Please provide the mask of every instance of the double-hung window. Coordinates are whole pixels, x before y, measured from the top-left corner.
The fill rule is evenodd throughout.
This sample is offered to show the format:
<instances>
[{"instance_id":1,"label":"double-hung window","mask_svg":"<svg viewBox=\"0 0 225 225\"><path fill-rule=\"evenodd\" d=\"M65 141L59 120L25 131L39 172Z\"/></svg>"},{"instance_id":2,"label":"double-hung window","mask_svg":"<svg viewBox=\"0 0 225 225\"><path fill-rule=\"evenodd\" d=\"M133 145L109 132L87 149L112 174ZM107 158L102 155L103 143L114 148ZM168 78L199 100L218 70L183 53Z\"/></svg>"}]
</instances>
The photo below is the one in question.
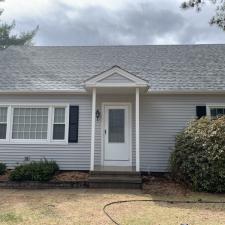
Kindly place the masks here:
<instances>
[{"instance_id":1,"label":"double-hung window","mask_svg":"<svg viewBox=\"0 0 225 225\"><path fill-rule=\"evenodd\" d=\"M55 107L54 110L54 114L53 131L53 140L64 140L65 138L65 108Z\"/></svg>"},{"instance_id":2,"label":"double-hung window","mask_svg":"<svg viewBox=\"0 0 225 225\"><path fill-rule=\"evenodd\" d=\"M18 106L16 105L11 105L7 106L0 106L0 141L19 142L29 143L33 142L38 143L48 143L55 142L68 143L68 117L69 111L68 106L60 105L61 106L54 105L56 106L43 105L45 106L31 105L32 106L27 105L23 106L23 105Z\"/></svg>"},{"instance_id":3,"label":"double-hung window","mask_svg":"<svg viewBox=\"0 0 225 225\"><path fill-rule=\"evenodd\" d=\"M1 140L4 139L2 140L6 139L7 127L7 107L0 107L0 140Z\"/></svg>"},{"instance_id":4,"label":"double-hung window","mask_svg":"<svg viewBox=\"0 0 225 225\"><path fill-rule=\"evenodd\" d=\"M212 119L216 119L217 118L225 115L225 105L222 106L222 105L215 106L211 105L213 106L208 106L208 114Z\"/></svg>"}]
</instances>

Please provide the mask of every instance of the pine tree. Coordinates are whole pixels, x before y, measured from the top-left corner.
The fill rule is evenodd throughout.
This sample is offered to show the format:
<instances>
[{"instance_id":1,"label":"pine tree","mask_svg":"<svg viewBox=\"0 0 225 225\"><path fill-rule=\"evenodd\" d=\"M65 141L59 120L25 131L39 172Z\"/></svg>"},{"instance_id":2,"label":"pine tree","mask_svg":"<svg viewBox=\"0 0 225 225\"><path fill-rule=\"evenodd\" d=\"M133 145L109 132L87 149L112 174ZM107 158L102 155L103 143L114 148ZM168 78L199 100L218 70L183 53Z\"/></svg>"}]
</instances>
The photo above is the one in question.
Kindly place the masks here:
<instances>
[{"instance_id":1,"label":"pine tree","mask_svg":"<svg viewBox=\"0 0 225 225\"><path fill-rule=\"evenodd\" d=\"M4 49L12 45L30 45L32 44L32 40L36 33L38 29L38 25L34 30L27 32L23 32L19 34L20 35L14 34L12 35L11 33L15 27L16 24L14 20L11 24L9 24L5 23L0 20L0 49ZM3 11L4 10L0 10L0 17ZM0 0L0 1L4 1L2 0Z\"/></svg>"}]
</instances>

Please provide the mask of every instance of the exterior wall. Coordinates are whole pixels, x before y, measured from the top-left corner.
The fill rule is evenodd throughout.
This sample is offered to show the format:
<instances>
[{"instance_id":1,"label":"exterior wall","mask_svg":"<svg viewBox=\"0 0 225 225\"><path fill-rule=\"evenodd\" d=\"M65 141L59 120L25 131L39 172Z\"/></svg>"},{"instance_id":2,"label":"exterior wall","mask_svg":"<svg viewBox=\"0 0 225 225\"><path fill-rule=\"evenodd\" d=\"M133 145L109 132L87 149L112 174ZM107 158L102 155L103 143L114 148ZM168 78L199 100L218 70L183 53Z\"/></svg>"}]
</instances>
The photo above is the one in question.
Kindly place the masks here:
<instances>
[{"instance_id":1,"label":"exterior wall","mask_svg":"<svg viewBox=\"0 0 225 225\"><path fill-rule=\"evenodd\" d=\"M132 113L131 111L132 117L132 161L132 165L135 166L135 159L136 161L135 152L135 94L123 95L98 95L97 93L96 104L96 109L100 110L102 115L102 103L113 102L118 102L123 103L121 102L131 103ZM95 165L101 165L101 143L102 145L101 138L101 133L102 119L98 120L100 121L96 121L96 127L95 146Z\"/></svg>"},{"instance_id":2,"label":"exterior wall","mask_svg":"<svg viewBox=\"0 0 225 225\"><path fill-rule=\"evenodd\" d=\"M116 83L118 84L123 83L127 83L125 84L130 83L135 83L131 80L126 78L126 77L119 75L121 74L115 73L111 75L110 76L105 78L98 82L99 83L103 84L106 83L106 84L109 83Z\"/></svg>"},{"instance_id":3,"label":"exterior wall","mask_svg":"<svg viewBox=\"0 0 225 225\"><path fill-rule=\"evenodd\" d=\"M31 96L25 95L18 96L0 95L0 103L4 103L8 104L13 103L46 103L52 104L57 103L66 103L79 105L79 130L78 143L62 144L0 144L0 161L6 162L9 167L14 167L18 163L23 162L25 156L30 156L30 160L40 160L40 158L46 157L47 159L51 159L56 160L62 170L89 170L90 166L90 157L91 135L91 96L85 96L75 95L71 96L59 95L35 95Z\"/></svg>"},{"instance_id":4,"label":"exterior wall","mask_svg":"<svg viewBox=\"0 0 225 225\"><path fill-rule=\"evenodd\" d=\"M219 104L225 104L225 95L153 95L151 96L145 96L141 97L140 122L140 163L141 171L148 171L161 172L168 171L168 160L171 152L174 147L175 139L176 134L182 130L191 119L195 118L197 105L203 105L212 103Z\"/></svg>"},{"instance_id":5,"label":"exterior wall","mask_svg":"<svg viewBox=\"0 0 225 225\"><path fill-rule=\"evenodd\" d=\"M201 105L213 103L216 104L225 104L225 95L145 95L140 97L140 163L141 171L146 171L163 172L168 171L168 160L171 152L174 146L175 138L176 134L182 130L191 119L195 117L196 111L196 105ZM47 103L51 104L58 103L66 103L79 105L80 114L79 115L79 138L78 143L68 144L0 144L0 161L6 162L8 166L13 167L18 163L23 161L25 156L30 156L31 160L38 160L44 157L51 159L56 160L62 170L89 170L90 166L91 127L91 96L85 95L16 95L0 95L0 103L6 104L15 103ZM132 142L133 166L135 166L135 98L134 94L124 95L97 95L97 109L101 110L101 104L104 102L128 102L132 103ZM101 120L96 122L95 162L95 165L101 165Z\"/></svg>"}]
</instances>

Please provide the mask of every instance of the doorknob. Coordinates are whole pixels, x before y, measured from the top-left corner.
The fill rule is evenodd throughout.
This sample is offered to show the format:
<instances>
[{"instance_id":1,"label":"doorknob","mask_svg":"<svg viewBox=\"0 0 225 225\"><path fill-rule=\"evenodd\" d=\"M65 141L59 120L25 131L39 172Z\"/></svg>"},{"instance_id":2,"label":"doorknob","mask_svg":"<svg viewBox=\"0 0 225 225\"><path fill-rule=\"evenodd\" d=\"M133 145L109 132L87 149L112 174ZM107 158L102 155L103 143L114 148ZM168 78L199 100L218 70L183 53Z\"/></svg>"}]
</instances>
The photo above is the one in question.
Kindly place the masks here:
<instances>
[{"instance_id":1,"label":"doorknob","mask_svg":"<svg viewBox=\"0 0 225 225\"><path fill-rule=\"evenodd\" d=\"M106 133L106 128L105 130L105 135Z\"/></svg>"}]
</instances>

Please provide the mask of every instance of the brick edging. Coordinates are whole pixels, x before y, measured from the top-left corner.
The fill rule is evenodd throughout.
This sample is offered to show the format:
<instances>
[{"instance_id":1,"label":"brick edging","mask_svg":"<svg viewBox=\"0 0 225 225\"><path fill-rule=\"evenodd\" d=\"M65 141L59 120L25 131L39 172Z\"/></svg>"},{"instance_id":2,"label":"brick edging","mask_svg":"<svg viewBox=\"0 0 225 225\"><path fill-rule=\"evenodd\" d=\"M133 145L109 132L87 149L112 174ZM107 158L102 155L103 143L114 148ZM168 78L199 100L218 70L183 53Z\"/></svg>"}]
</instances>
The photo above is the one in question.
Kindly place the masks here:
<instances>
[{"instance_id":1,"label":"brick edging","mask_svg":"<svg viewBox=\"0 0 225 225\"><path fill-rule=\"evenodd\" d=\"M0 188L4 188L25 189L41 189L56 188L60 188L64 189L66 188L70 189L75 188L88 188L89 186L89 185L88 181L54 181L44 182L26 181L22 182L4 181L0 181Z\"/></svg>"}]
</instances>

